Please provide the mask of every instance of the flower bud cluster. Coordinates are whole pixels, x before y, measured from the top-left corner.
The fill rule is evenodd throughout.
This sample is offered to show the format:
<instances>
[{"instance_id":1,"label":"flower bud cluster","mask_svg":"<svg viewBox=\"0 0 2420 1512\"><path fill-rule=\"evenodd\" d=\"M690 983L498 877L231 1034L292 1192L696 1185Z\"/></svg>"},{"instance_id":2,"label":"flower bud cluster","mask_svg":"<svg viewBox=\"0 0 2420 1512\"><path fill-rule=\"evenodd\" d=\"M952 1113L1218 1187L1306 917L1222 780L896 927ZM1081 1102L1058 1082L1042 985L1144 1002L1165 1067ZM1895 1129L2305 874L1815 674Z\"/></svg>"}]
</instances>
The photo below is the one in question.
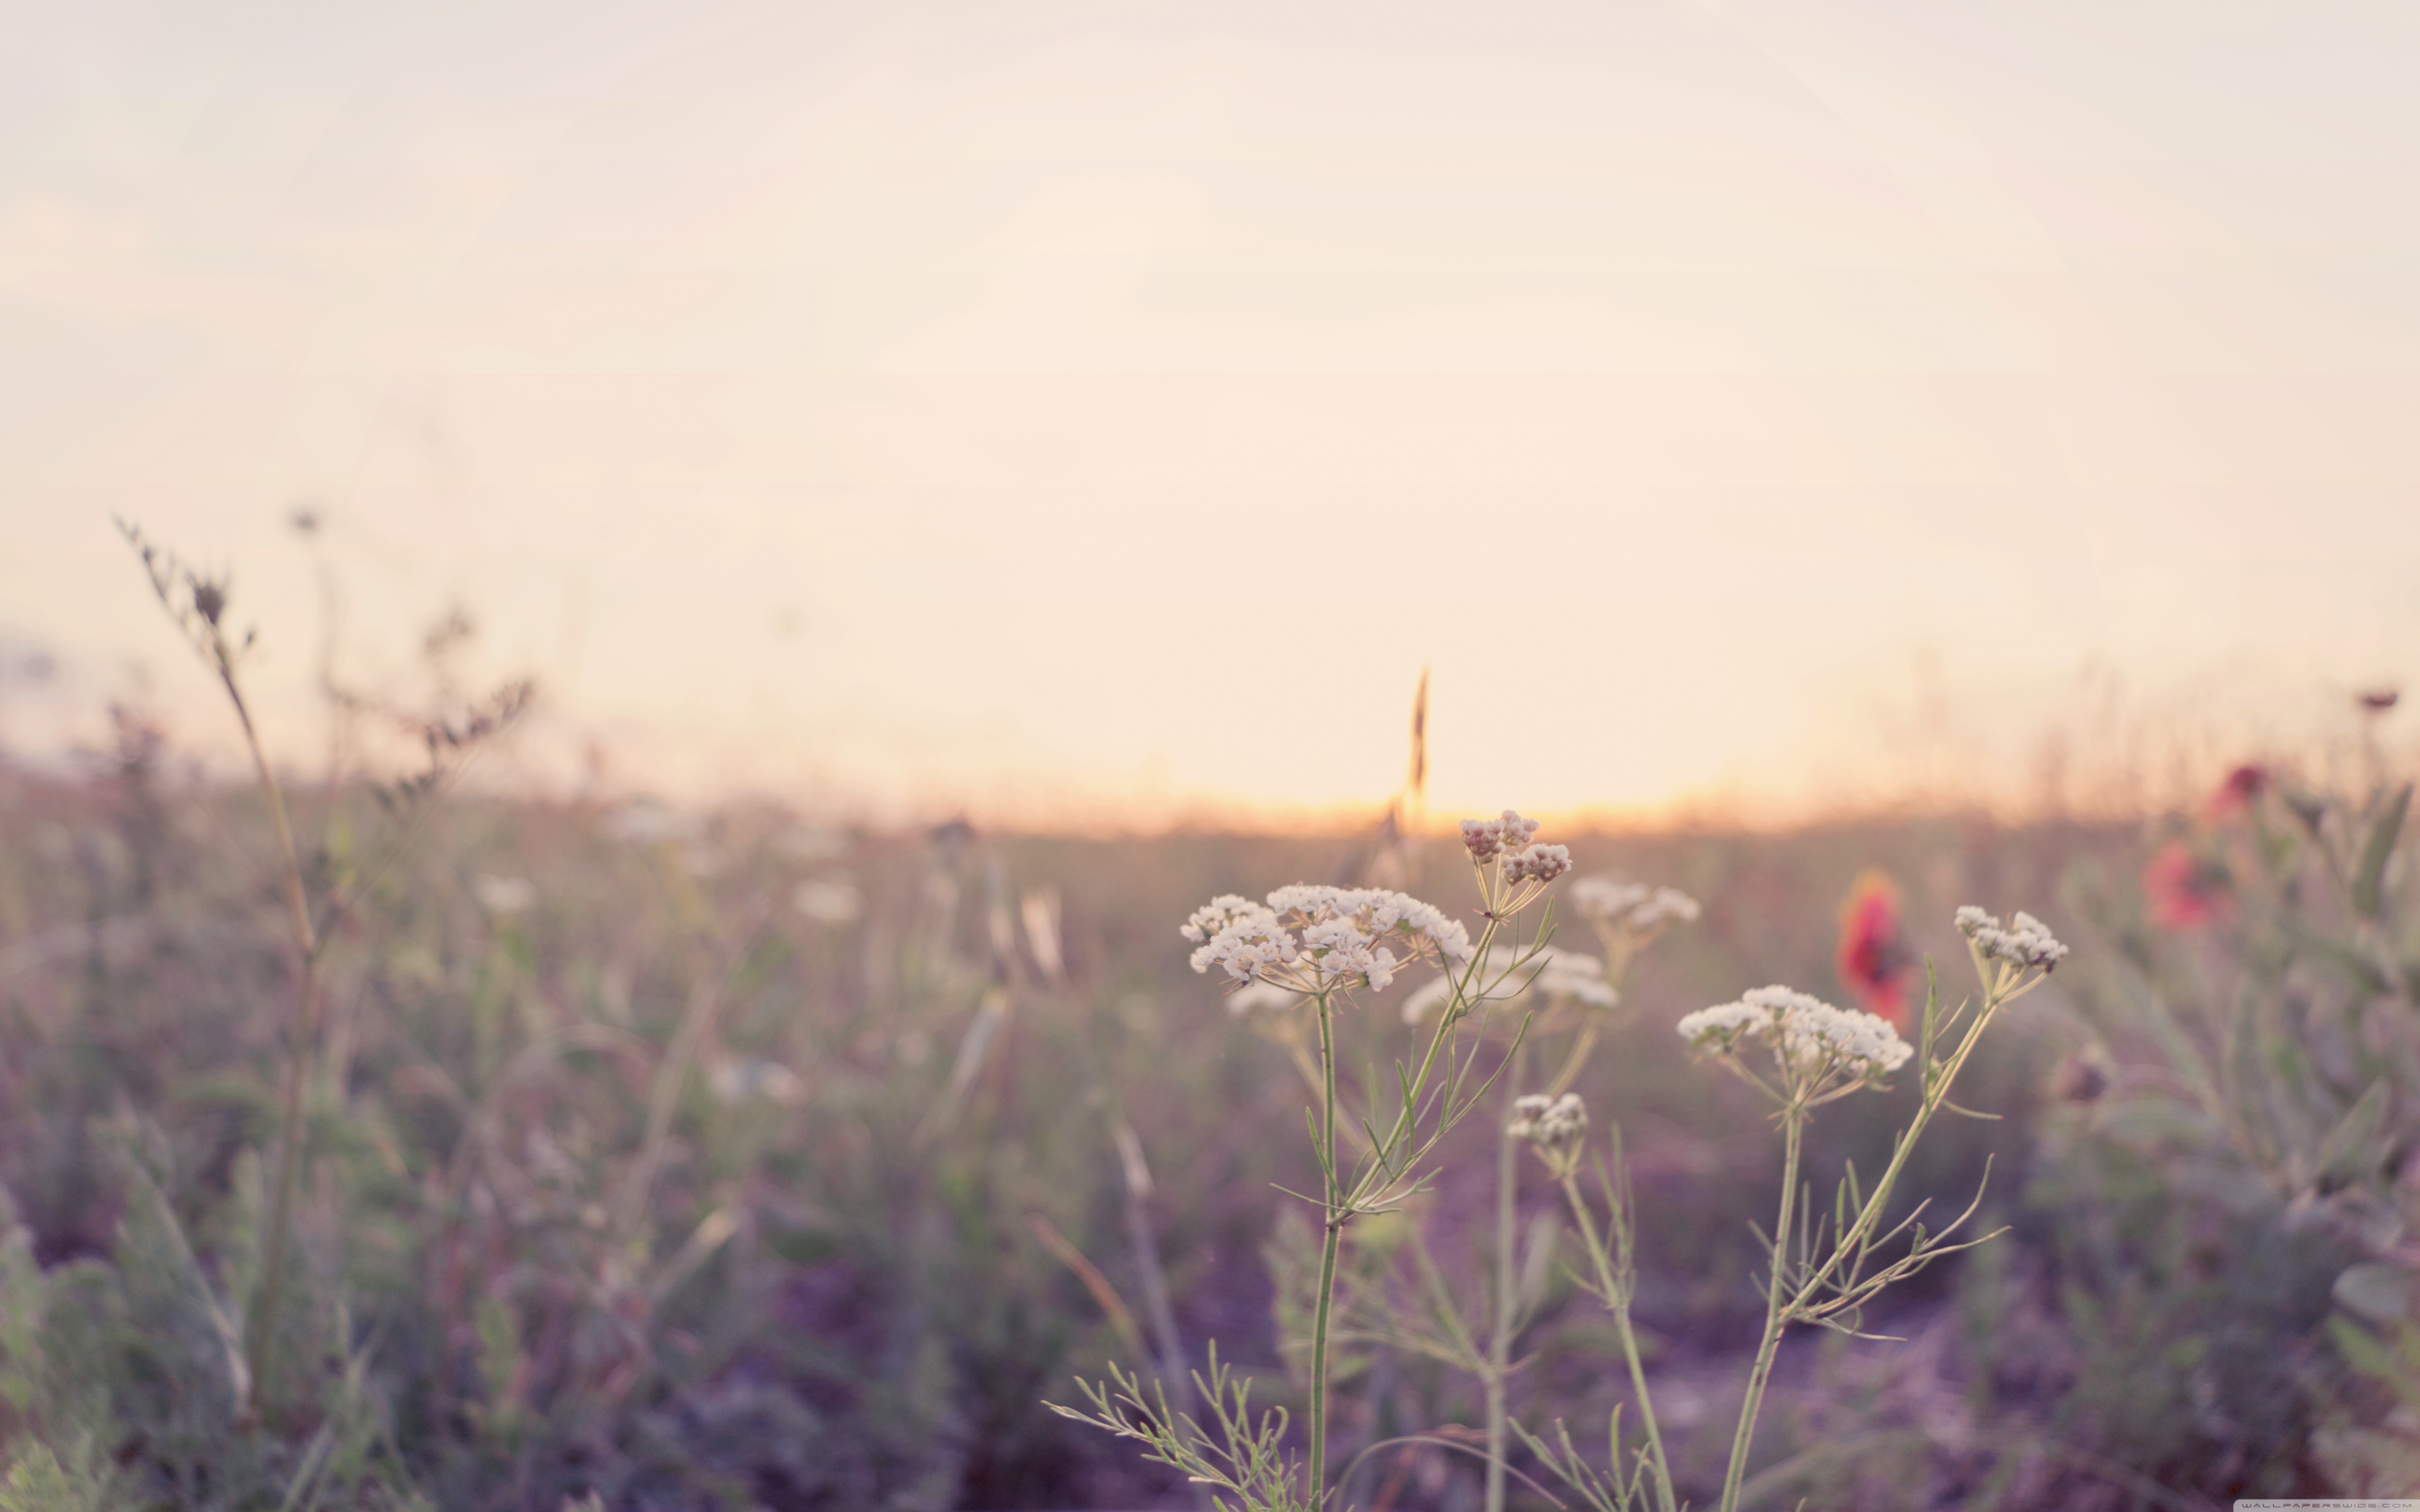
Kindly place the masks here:
<instances>
[{"instance_id":1,"label":"flower bud cluster","mask_svg":"<svg viewBox=\"0 0 2420 1512\"><path fill-rule=\"evenodd\" d=\"M1516 811L1507 809L1499 820L1464 820L1460 825L1463 841L1475 861L1485 863L1507 852L1518 853L1529 845L1540 826L1539 821L1524 819Z\"/></svg>"},{"instance_id":2,"label":"flower bud cluster","mask_svg":"<svg viewBox=\"0 0 2420 1512\"><path fill-rule=\"evenodd\" d=\"M2047 974L2069 953L2069 948L2057 940L2040 921L2022 910L2014 915L2012 924L2005 928L1998 918L1973 904L1961 907L1955 916L1957 926L1983 959L1999 962L2021 970L2039 966Z\"/></svg>"},{"instance_id":3,"label":"flower bud cluster","mask_svg":"<svg viewBox=\"0 0 2420 1512\"><path fill-rule=\"evenodd\" d=\"M1571 862L1568 848L1559 844L1533 843L1516 854L1508 854L1504 869L1505 880L1513 884L1533 881L1542 885L1552 881L1570 870Z\"/></svg>"},{"instance_id":4,"label":"flower bud cluster","mask_svg":"<svg viewBox=\"0 0 2420 1512\"><path fill-rule=\"evenodd\" d=\"M1480 1001L1511 1002L1526 995L1541 996L1551 1002L1575 1002L1589 1008L1610 1009L1620 1002L1619 995L1606 980L1603 962L1598 957L1551 947L1539 948L1526 956L1509 945L1492 946L1475 981L1466 989L1474 1006ZM1427 982L1405 997L1402 1010L1404 1024L1414 1025L1452 1001L1455 980L1447 974Z\"/></svg>"},{"instance_id":5,"label":"flower bud cluster","mask_svg":"<svg viewBox=\"0 0 2420 1512\"><path fill-rule=\"evenodd\" d=\"M1553 1099L1539 1093L1514 1099L1514 1119L1507 1127L1507 1135L1544 1147L1555 1147L1575 1142L1585 1135L1588 1120L1583 1101L1576 1093L1565 1093Z\"/></svg>"},{"instance_id":6,"label":"flower bud cluster","mask_svg":"<svg viewBox=\"0 0 2420 1512\"><path fill-rule=\"evenodd\" d=\"M1640 935L1671 922L1693 922L1700 916L1700 906L1695 899L1676 888L1619 880L1610 876L1595 875L1575 881L1570 887L1571 904L1584 917L1601 923L1621 927Z\"/></svg>"},{"instance_id":7,"label":"flower bud cluster","mask_svg":"<svg viewBox=\"0 0 2420 1512\"><path fill-rule=\"evenodd\" d=\"M1771 1048L1787 1080L1804 1089L1819 1089L1829 1083L1870 1084L1900 1067L1915 1053L1887 1021L1874 1014L1840 1009L1779 984L1749 991L1735 1002L1696 1011L1681 1019L1677 1029L1693 1048L1706 1055L1730 1055L1749 1041Z\"/></svg>"},{"instance_id":8,"label":"flower bud cluster","mask_svg":"<svg viewBox=\"0 0 2420 1512\"><path fill-rule=\"evenodd\" d=\"M1272 891L1264 906L1234 895L1222 895L1191 916L1179 933L1199 946L1190 958L1196 973L1217 965L1234 982L1262 982L1307 996L1361 985L1383 992L1402 965L1423 957L1459 964L1467 963L1473 953L1464 926L1428 903L1390 890L1298 885Z\"/></svg>"}]
</instances>

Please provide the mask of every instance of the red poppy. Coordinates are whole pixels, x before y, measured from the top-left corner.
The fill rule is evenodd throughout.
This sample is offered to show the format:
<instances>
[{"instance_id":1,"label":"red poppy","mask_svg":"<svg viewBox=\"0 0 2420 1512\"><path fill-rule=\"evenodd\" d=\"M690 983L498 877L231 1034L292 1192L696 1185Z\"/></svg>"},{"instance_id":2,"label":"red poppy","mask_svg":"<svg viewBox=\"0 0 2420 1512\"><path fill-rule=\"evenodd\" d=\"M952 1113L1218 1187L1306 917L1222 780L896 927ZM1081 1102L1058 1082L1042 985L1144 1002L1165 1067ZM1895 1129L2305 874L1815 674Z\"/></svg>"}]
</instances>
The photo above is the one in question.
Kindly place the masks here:
<instances>
[{"instance_id":1,"label":"red poppy","mask_svg":"<svg viewBox=\"0 0 2420 1512\"><path fill-rule=\"evenodd\" d=\"M2172 841L2154 855L2142 872L2142 886L2151 921L2160 928L2180 933L2197 931L2232 917L2234 902L2225 866L2196 856L2182 841Z\"/></svg>"},{"instance_id":2,"label":"red poppy","mask_svg":"<svg viewBox=\"0 0 2420 1512\"><path fill-rule=\"evenodd\" d=\"M1839 979L1866 1009L1903 1028L1910 970L1916 958L1904 938L1902 896L1887 875L1874 869L1859 873L1842 905L1836 967Z\"/></svg>"},{"instance_id":3,"label":"red poppy","mask_svg":"<svg viewBox=\"0 0 2420 1512\"><path fill-rule=\"evenodd\" d=\"M2270 785L2271 775L2266 767L2257 764L2244 764L2232 769L2206 801L2205 813L2213 822L2225 822L2241 817L2249 810Z\"/></svg>"}]
</instances>

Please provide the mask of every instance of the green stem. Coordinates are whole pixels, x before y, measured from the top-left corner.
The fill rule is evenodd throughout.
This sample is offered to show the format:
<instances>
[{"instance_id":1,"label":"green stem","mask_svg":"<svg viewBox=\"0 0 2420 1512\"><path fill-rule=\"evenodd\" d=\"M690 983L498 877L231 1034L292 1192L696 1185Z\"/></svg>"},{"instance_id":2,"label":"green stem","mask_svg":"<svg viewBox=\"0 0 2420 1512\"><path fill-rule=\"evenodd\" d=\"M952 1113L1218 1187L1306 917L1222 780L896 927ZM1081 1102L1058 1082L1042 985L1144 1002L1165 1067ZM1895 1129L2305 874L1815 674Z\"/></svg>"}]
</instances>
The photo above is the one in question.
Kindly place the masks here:
<instances>
[{"instance_id":1,"label":"green stem","mask_svg":"<svg viewBox=\"0 0 2420 1512\"><path fill-rule=\"evenodd\" d=\"M1761 1399L1789 1316L1784 1307L1784 1284L1797 1190L1804 1113L1794 1106L1785 1114L1785 1160L1779 1212L1773 1239L1767 1316L1757 1359L1753 1365L1733 1442L1718 1512L1735 1512Z\"/></svg>"},{"instance_id":2,"label":"green stem","mask_svg":"<svg viewBox=\"0 0 2420 1512\"><path fill-rule=\"evenodd\" d=\"M1321 1037L1324 1109L1319 1136L1325 1147L1325 1238L1313 1323L1311 1379L1310 1408L1309 1504L1316 1509L1325 1500L1328 1379L1327 1345L1334 1279L1344 1217L1337 1159L1336 1119L1336 1077L1331 1004L1324 993L1316 999Z\"/></svg>"},{"instance_id":3,"label":"green stem","mask_svg":"<svg viewBox=\"0 0 2420 1512\"><path fill-rule=\"evenodd\" d=\"M279 1155L266 1228L262 1278L246 1328L245 1352L250 1389L247 1410L255 1410L270 1396L273 1361L271 1347L285 1288L293 1199L304 1135L303 1097L307 1070L318 1034L320 1003L319 942L310 913L303 876L286 806L233 670L233 656L213 625L210 634L215 668L234 707L268 805L284 872L285 894L298 963L298 1005L292 1042L283 1079Z\"/></svg>"},{"instance_id":4,"label":"green stem","mask_svg":"<svg viewBox=\"0 0 2420 1512\"><path fill-rule=\"evenodd\" d=\"M1502 1512L1505 1495L1506 1396L1511 1350L1519 1303L1515 1226L1519 1144L1508 1132L1521 1088L1526 1043L1515 1043L1504 1083L1504 1119L1499 1128L1496 1219L1496 1304L1486 1373L1484 1377L1487 1450L1484 1488L1484 1512Z\"/></svg>"},{"instance_id":5,"label":"green stem","mask_svg":"<svg viewBox=\"0 0 2420 1512\"><path fill-rule=\"evenodd\" d=\"M1880 1224L1896 1183L1919 1137L1941 1104L1996 1011L2031 987L2007 992L2004 986L1988 988L1983 1005L1937 1075L1926 1067L1926 1083L1916 1114L1898 1139L1891 1160L1851 1225L1838 1235L1825 1260L1805 1278L1786 1310L1793 1313L1807 1303L1863 1243Z\"/></svg>"},{"instance_id":6,"label":"green stem","mask_svg":"<svg viewBox=\"0 0 2420 1512\"><path fill-rule=\"evenodd\" d=\"M1567 1171L1561 1180L1565 1196L1582 1230L1583 1242L1594 1263L1598 1283L1613 1313L1650 1448L1660 1512L1677 1512L1666 1455L1644 1373L1630 1310L1631 1291L1627 1273L1618 1285L1607 1251L1597 1233L1590 1212L1579 1192L1575 1175Z\"/></svg>"},{"instance_id":7,"label":"green stem","mask_svg":"<svg viewBox=\"0 0 2420 1512\"><path fill-rule=\"evenodd\" d=\"M1366 1173L1357 1178L1353 1198L1357 1203L1371 1186L1386 1179L1388 1154L1410 1137L1420 1096L1451 1029L1454 1016L1450 1010L1440 1013L1410 1087L1412 1096L1406 1097L1385 1136L1374 1147L1377 1158L1369 1164ZM1481 930L1469 964L1466 966L1453 1002L1466 1002L1468 989L1482 975L1487 954L1498 928L1498 920L1491 918ZM1328 1083L1332 1096L1332 1072Z\"/></svg>"}]
</instances>

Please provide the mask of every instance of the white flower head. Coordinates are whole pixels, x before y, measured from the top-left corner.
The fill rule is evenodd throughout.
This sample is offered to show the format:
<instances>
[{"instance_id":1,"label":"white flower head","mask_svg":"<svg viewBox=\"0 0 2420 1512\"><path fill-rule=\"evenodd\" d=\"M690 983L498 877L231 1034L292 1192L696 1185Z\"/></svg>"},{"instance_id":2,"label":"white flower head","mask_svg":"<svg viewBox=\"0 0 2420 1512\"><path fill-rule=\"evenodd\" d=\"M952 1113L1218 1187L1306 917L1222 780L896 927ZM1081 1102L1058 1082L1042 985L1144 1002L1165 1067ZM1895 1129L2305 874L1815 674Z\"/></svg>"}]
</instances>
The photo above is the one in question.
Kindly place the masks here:
<instances>
[{"instance_id":1,"label":"white flower head","mask_svg":"<svg viewBox=\"0 0 2420 1512\"><path fill-rule=\"evenodd\" d=\"M1509 855L1505 866L1505 876L1509 882L1517 883L1533 880L1542 884L1552 881L1570 870L1571 863L1568 847L1535 842L1516 854Z\"/></svg>"},{"instance_id":2,"label":"white flower head","mask_svg":"<svg viewBox=\"0 0 2420 1512\"><path fill-rule=\"evenodd\" d=\"M1238 895L1218 895L1209 903L1196 910L1180 929L1181 936L1199 945L1227 928L1231 923L1253 914L1265 911L1263 906Z\"/></svg>"},{"instance_id":3,"label":"white flower head","mask_svg":"<svg viewBox=\"0 0 2420 1512\"><path fill-rule=\"evenodd\" d=\"M1750 991L1734 1002L1697 1011L1682 1018L1677 1030L1700 1054L1728 1057L1748 1042L1762 1044L1773 1053L1786 1081L1813 1092L1838 1086L1871 1085L1904 1064L1915 1053L1887 1021L1870 1013L1841 1009L1778 984Z\"/></svg>"},{"instance_id":4,"label":"white flower head","mask_svg":"<svg viewBox=\"0 0 2420 1512\"><path fill-rule=\"evenodd\" d=\"M1544 1147L1561 1146L1575 1142L1585 1136L1588 1121L1583 1101L1576 1093L1565 1093L1553 1099L1542 1094L1524 1095L1514 1100L1514 1119L1508 1124L1506 1132L1512 1137Z\"/></svg>"},{"instance_id":5,"label":"white flower head","mask_svg":"<svg viewBox=\"0 0 2420 1512\"><path fill-rule=\"evenodd\" d=\"M1263 980L1304 996L1365 985L1383 992L1402 966L1418 958L1466 964L1473 952L1465 928L1433 906L1401 893L1373 888L1346 888L1305 884L1276 889L1264 906L1232 895L1219 897L1192 916L1181 931L1186 938L1202 942L1190 959L1197 973L1219 966L1236 982Z\"/></svg>"},{"instance_id":6,"label":"white flower head","mask_svg":"<svg viewBox=\"0 0 2420 1512\"><path fill-rule=\"evenodd\" d=\"M2069 948L2055 938L2042 922L2022 910L2015 914L2011 924L2004 927L1998 918L1973 904L1961 907L1955 916L1958 928L1971 941L1980 957L2023 970L2039 967L2047 974L2069 954Z\"/></svg>"},{"instance_id":7,"label":"white flower head","mask_svg":"<svg viewBox=\"0 0 2420 1512\"><path fill-rule=\"evenodd\" d=\"M1540 821L1524 818L1513 810L1506 810L1499 819L1480 821L1466 820L1461 822L1460 827L1464 842L1475 860L1484 863L1504 853L1519 854L1530 844L1540 826Z\"/></svg>"}]
</instances>

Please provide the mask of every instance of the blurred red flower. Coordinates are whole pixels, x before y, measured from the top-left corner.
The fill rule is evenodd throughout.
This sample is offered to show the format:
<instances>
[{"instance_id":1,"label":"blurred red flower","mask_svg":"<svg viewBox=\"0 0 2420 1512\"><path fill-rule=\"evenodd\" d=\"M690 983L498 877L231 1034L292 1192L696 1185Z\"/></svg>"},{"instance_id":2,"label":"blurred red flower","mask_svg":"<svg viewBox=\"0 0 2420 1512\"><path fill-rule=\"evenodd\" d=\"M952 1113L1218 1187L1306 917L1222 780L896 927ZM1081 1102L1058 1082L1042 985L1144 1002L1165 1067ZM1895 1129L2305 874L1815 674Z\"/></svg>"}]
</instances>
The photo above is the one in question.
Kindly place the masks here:
<instances>
[{"instance_id":1,"label":"blurred red flower","mask_svg":"<svg viewBox=\"0 0 2420 1512\"><path fill-rule=\"evenodd\" d=\"M2245 763L2232 769L2206 801L2205 815L2213 822L2230 821L2246 814L2270 785L2271 775L2265 765Z\"/></svg>"},{"instance_id":2,"label":"blurred red flower","mask_svg":"<svg viewBox=\"0 0 2420 1512\"><path fill-rule=\"evenodd\" d=\"M2172 841L2154 855L2142 872L2142 887L2151 921L2158 927L2174 932L2196 931L2232 917L2234 903L2226 868L2197 856L2183 841Z\"/></svg>"},{"instance_id":3,"label":"blurred red flower","mask_svg":"<svg viewBox=\"0 0 2420 1512\"><path fill-rule=\"evenodd\" d=\"M1866 1009L1891 1022L1895 1027L1904 1027L1909 970L1916 958L1903 936L1903 902L1899 888L1884 872L1869 869L1857 875L1841 907L1836 969L1840 980Z\"/></svg>"}]
</instances>

